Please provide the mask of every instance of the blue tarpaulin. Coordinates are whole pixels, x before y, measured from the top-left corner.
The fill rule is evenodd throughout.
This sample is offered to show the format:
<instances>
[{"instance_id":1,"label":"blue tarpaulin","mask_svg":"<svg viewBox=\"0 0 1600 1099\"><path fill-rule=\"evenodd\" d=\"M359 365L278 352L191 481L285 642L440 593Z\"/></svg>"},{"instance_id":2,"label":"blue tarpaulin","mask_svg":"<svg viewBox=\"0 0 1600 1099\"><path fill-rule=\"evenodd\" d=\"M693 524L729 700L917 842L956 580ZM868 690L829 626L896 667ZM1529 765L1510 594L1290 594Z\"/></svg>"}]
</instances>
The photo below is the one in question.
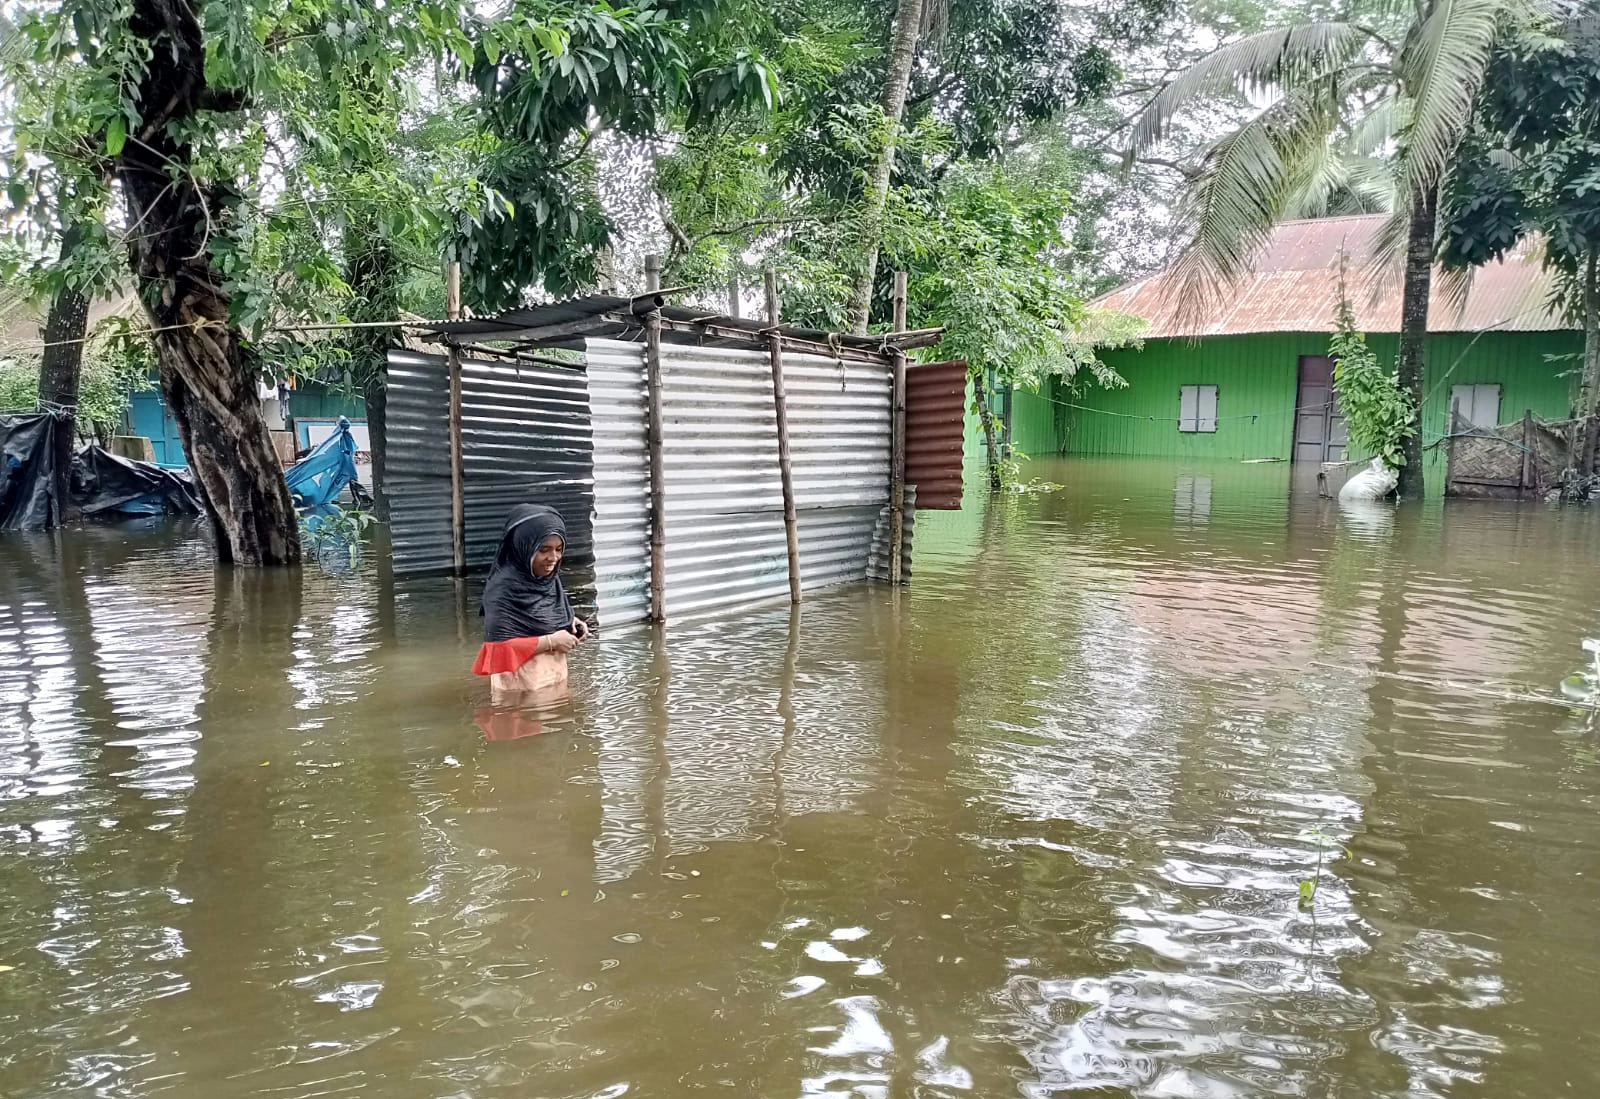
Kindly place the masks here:
<instances>
[{"instance_id":1,"label":"blue tarpaulin","mask_svg":"<svg viewBox=\"0 0 1600 1099\"><path fill-rule=\"evenodd\" d=\"M336 431L310 451L307 456L284 472L297 509L317 509L333 502L356 477L355 457L357 446L346 417L340 417Z\"/></svg>"}]
</instances>

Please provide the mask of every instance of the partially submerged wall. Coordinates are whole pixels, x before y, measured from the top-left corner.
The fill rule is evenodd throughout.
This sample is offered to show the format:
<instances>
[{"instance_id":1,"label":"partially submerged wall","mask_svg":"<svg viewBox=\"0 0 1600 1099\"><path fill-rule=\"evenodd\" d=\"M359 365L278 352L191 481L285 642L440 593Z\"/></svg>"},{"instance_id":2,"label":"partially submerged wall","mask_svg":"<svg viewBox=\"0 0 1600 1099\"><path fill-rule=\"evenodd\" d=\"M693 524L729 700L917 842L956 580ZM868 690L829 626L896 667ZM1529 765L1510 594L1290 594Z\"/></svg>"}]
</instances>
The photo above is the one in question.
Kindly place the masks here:
<instances>
[{"instance_id":1,"label":"partially submerged wall","mask_svg":"<svg viewBox=\"0 0 1600 1099\"><path fill-rule=\"evenodd\" d=\"M469 569L483 570L492 560L502 519L513 503L548 502L563 512L571 535L574 595L593 602L602 625L644 620L649 612L650 473L647 447L644 346L634 342L587 338L582 366L564 368L463 359L463 444ZM666 616L672 618L788 596L788 569L770 359L766 350L662 344L663 458ZM802 587L811 589L865 578L875 530L888 507L891 377L886 366L786 351L784 361ZM451 563L446 359L396 350L390 356L388 481L396 575L449 572Z\"/></svg>"}]
</instances>

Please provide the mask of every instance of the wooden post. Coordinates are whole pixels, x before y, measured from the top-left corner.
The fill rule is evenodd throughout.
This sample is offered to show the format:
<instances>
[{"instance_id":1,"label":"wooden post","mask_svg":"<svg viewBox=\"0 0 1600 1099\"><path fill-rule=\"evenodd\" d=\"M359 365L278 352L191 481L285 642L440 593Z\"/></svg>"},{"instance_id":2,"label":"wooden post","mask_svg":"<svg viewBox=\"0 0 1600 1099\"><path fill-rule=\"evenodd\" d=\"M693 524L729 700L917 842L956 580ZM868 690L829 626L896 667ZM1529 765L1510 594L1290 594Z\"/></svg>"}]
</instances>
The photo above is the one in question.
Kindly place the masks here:
<instances>
[{"instance_id":1,"label":"wooden post","mask_svg":"<svg viewBox=\"0 0 1600 1099\"><path fill-rule=\"evenodd\" d=\"M891 439L889 581L895 587L903 583L902 557L903 553L906 442L905 437L906 354L898 350L892 353L893 375L891 398ZM908 305L907 276L906 271L895 271L893 282L893 316L894 332L906 331Z\"/></svg>"},{"instance_id":2,"label":"wooden post","mask_svg":"<svg viewBox=\"0 0 1600 1099\"><path fill-rule=\"evenodd\" d=\"M661 316L658 309L652 309L645 317L647 402L648 414L647 436L650 476L650 620L657 623L664 623L665 562L664 481L661 343ZM645 283L647 292L660 290L661 260L659 255L652 254L645 257Z\"/></svg>"},{"instance_id":3,"label":"wooden post","mask_svg":"<svg viewBox=\"0 0 1600 1099\"><path fill-rule=\"evenodd\" d=\"M801 603L801 574L789 428L787 417L787 402L783 363L783 338L777 330L780 320L780 308L776 271L768 269L765 273L766 318L771 330L768 335L774 394L774 401L787 553L789 586L792 605Z\"/></svg>"},{"instance_id":4,"label":"wooden post","mask_svg":"<svg viewBox=\"0 0 1600 1099\"><path fill-rule=\"evenodd\" d=\"M452 574L460 578L466 571L464 485L464 454L462 420L462 372L459 347L453 338L448 344L448 439L451 488ZM459 320L461 310L459 261L451 261L446 269L447 319Z\"/></svg>"},{"instance_id":5,"label":"wooden post","mask_svg":"<svg viewBox=\"0 0 1600 1099\"><path fill-rule=\"evenodd\" d=\"M1525 495L1530 489L1536 489L1536 466L1534 462L1534 446L1535 438L1534 417L1531 409L1526 409L1523 421L1523 451L1519 483L1519 496Z\"/></svg>"},{"instance_id":6,"label":"wooden post","mask_svg":"<svg viewBox=\"0 0 1600 1099\"><path fill-rule=\"evenodd\" d=\"M737 273L730 273L728 281L728 315L734 319L740 319L741 313L741 303L740 290Z\"/></svg>"}]
</instances>

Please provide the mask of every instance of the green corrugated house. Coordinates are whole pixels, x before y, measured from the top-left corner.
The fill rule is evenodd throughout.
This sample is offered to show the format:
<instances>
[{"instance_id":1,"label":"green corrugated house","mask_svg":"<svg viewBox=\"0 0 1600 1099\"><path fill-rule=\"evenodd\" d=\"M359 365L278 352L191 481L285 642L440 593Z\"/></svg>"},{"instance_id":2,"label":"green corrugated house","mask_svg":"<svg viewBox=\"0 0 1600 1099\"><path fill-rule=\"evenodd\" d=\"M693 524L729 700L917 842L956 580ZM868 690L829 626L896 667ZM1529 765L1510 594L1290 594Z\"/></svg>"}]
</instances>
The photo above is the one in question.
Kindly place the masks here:
<instances>
[{"instance_id":1,"label":"green corrugated house","mask_svg":"<svg viewBox=\"0 0 1600 1099\"><path fill-rule=\"evenodd\" d=\"M1108 350L1102 358L1127 380L1128 387L1069 396L1059 387L1013 397L1013 435L1021 448L1034 455L1129 456L1231 460L1274 458L1313 463L1347 458L1345 430L1332 389L1328 343L1337 302L1341 253L1348 255L1351 303L1375 353L1392 361L1397 353L1401 293L1398 278L1376 290L1369 262L1381 215L1288 222L1277 229L1251 272L1223 296L1222 303L1197 320L1181 313L1174 274L1166 269L1097 300L1096 307L1137 315L1150 323L1141 349ZM1550 280L1525 248L1509 259L1477 271L1464 307L1451 306L1437 292L1430 318L1423 425L1425 445L1444 435L1452 403L1474 427L1520 420L1527 409L1543 419L1565 419L1570 413L1583 337L1550 308ZM1430 449L1429 469L1442 468L1442 447ZM1433 476L1429 492L1440 490L1440 477Z\"/></svg>"}]
</instances>

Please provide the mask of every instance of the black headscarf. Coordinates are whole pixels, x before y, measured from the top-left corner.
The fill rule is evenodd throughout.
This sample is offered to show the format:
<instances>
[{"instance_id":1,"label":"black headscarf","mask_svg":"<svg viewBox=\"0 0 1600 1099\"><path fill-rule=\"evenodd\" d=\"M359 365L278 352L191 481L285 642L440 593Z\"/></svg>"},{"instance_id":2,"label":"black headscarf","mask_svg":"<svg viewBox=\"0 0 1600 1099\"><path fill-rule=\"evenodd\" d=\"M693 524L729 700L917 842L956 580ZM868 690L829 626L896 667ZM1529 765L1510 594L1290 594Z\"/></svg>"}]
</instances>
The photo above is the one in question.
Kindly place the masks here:
<instances>
[{"instance_id":1,"label":"black headscarf","mask_svg":"<svg viewBox=\"0 0 1600 1099\"><path fill-rule=\"evenodd\" d=\"M552 634L571 627L575 612L561 582L558 569L543 579L532 575L530 561L546 539L553 534L566 541L566 529L559 513L545 505L522 505L513 509L506 522L497 559L485 585L482 603L486 642Z\"/></svg>"}]
</instances>

